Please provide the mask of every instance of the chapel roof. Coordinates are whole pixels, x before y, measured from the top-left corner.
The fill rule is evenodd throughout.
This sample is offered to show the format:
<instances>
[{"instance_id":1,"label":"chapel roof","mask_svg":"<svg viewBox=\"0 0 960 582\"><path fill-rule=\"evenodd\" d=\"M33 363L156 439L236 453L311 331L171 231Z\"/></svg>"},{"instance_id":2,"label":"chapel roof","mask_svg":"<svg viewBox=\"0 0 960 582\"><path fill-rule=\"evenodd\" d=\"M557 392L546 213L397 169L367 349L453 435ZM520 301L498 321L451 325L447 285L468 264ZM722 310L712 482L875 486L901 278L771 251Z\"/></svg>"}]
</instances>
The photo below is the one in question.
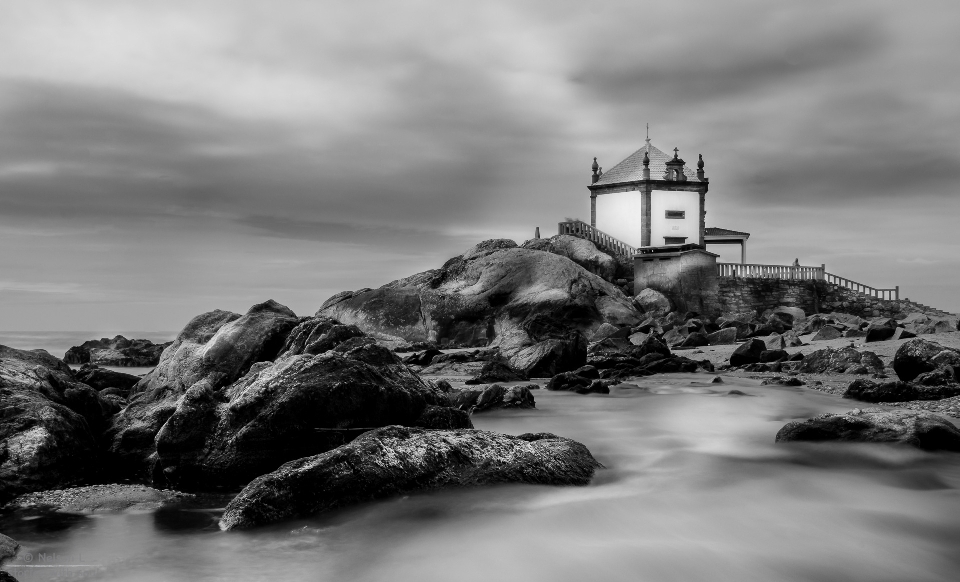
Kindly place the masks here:
<instances>
[{"instance_id":1,"label":"chapel roof","mask_svg":"<svg viewBox=\"0 0 960 582\"><path fill-rule=\"evenodd\" d=\"M667 168L666 162L674 158L648 142L645 145L609 170L603 173L595 186L616 184L643 180L643 163L644 153L648 152L650 162L649 167L651 180L661 180ZM696 174L696 170L689 165L685 165L683 171L688 181L700 182Z\"/></svg>"}]
</instances>

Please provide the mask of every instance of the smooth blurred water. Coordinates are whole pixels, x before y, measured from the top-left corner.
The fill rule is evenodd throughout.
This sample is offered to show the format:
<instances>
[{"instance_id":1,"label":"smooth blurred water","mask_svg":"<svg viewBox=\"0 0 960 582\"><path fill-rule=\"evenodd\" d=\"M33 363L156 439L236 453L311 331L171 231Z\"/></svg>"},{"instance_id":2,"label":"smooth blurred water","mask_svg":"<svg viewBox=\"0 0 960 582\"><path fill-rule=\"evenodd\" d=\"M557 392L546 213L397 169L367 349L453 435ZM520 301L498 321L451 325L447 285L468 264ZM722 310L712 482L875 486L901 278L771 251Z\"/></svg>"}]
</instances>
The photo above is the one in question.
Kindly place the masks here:
<instances>
[{"instance_id":1,"label":"smooth blurred water","mask_svg":"<svg viewBox=\"0 0 960 582\"><path fill-rule=\"evenodd\" d=\"M960 578L960 455L929 453L880 445L775 445L773 436L785 422L823 412L850 409L854 403L805 389L762 386L751 380L730 380L724 385L708 385L709 376L694 374L645 379L642 388L619 387L608 396L536 391L537 410L493 412L474 416L476 427L514 434L546 431L583 441L605 466L588 487L502 486L418 494L249 531L221 533L215 525L225 499L207 499L197 507L138 514L0 516L0 530L24 544L20 560L6 567L22 580L160 580L501 581L813 581L954 581ZM724 392L736 388L752 396L727 396Z\"/></svg>"}]
</instances>

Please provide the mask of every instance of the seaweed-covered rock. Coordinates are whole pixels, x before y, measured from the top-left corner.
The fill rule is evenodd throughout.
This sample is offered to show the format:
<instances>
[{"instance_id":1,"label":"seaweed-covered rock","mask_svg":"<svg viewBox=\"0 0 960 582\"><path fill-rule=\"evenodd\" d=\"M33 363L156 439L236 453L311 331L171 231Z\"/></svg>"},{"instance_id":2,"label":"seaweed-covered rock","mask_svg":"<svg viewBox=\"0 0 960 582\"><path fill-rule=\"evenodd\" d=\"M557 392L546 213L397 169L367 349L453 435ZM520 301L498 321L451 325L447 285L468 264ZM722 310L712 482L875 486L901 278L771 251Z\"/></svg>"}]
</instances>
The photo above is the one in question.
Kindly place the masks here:
<instances>
[{"instance_id":1,"label":"seaweed-covered rock","mask_svg":"<svg viewBox=\"0 0 960 582\"><path fill-rule=\"evenodd\" d=\"M824 441L872 442L903 444L927 450L937 450L960 451L960 430L945 418L926 411L876 409L858 409L842 414L823 414L807 420L787 423L776 435L776 442L807 441L819 442Z\"/></svg>"},{"instance_id":2,"label":"seaweed-covered rock","mask_svg":"<svg viewBox=\"0 0 960 582\"><path fill-rule=\"evenodd\" d=\"M508 483L522 483L546 485L586 485L600 465L583 444L546 433L513 436L477 430L435 431L392 426L368 432L346 445L323 454L289 462L273 472L257 478L229 503L220 521L220 528L224 530L253 527L288 518L313 515L337 508L414 491Z\"/></svg>"}]
</instances>

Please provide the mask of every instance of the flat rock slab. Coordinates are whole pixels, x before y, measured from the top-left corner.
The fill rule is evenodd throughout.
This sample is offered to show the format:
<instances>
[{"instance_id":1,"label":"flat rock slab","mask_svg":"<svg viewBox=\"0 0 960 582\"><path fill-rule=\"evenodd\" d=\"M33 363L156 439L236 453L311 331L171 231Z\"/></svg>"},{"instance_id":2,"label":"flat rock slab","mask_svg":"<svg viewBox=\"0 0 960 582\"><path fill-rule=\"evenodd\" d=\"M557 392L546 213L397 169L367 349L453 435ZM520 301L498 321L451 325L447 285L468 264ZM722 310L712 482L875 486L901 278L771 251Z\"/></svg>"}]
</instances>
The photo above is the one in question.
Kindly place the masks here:
<instances>
[{"instance_id":1,"label":"flat rock slab","mask_svg":"<svg viewBox=\"0 0 960 582\"><path fill-rule=\"evenodd\" d=\"M788 423L776 435L776 442L805 441L821 442L826 441L865 442L903 444L926 450L937 450L960 451L960 430L947 419L935 414L925 411L872 408L868 409L855 409L845 414L823 414L807 420Z\"/></svg>"},{"instance_id":2,"label":"flat rock slab","mask_svg":"<svg viewBox=\"0 0 960 582\"><path fill-rule=\"evenodd\" d=\"M350 443L326 453L289 462L273 472L257 478L229 503L219 523L222 530L252 527L284 519L318 514L332 509L416 491L426 491L442 488L511 483L550 485L587 485L600 465L583 444L547 433L514 436L478 430L428 430L391 426L365 433Z\"/></svg>"},{"instance_id":3,"label":"flat rock slab","mask_svg":"<svg viewBox=\"0 0 960 582\"><path fill-rule=\"evenodd\" d=\"M6 505L6 508L19 508L42 507L51 508L59 511L77 513L104 512L117 512L127 510L150 510L193 497L192 495L170 490L160 490L141 485L107 484L37 492L21 495Z\"/></svg>"}]
</instances>

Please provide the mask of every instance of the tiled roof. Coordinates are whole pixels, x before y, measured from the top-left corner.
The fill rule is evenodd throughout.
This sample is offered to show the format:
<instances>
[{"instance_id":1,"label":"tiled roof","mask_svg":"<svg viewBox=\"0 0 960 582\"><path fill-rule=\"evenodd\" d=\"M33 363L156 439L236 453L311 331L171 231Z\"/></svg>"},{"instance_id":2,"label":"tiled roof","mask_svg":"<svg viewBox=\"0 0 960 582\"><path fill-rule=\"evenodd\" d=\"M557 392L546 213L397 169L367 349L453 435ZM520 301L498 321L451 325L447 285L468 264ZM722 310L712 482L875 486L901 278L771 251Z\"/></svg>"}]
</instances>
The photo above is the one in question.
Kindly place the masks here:
<instances>
[{"instance_id":1,"label":"tiled roof","mask_svg":"<svg viewBox=\"0 0 960 582\"><path fill-rule=\"evenodd\" d=\"M704 236L744 236L749 237L749 233L727 229L715 227L706 227L704 230Z\"/></svg>"},{"instance_id":2,"label":"tiled roof","mask_svg":"<svg viewBox=\"0 0 960 582\"><path fill-rule=\"evenodd\" d=\"M662 179L666 169L665 163L674 157L648 143L609 170L603 173L599 181L594 185L607 185L643 180L643 163L644 153L649 151L650 162L649 166L651 179L656 180ZM696 173L696 160L692 163L687 162L684 168L684 173L689 181L699 182Z\"/></svg>"}]
</instances>

